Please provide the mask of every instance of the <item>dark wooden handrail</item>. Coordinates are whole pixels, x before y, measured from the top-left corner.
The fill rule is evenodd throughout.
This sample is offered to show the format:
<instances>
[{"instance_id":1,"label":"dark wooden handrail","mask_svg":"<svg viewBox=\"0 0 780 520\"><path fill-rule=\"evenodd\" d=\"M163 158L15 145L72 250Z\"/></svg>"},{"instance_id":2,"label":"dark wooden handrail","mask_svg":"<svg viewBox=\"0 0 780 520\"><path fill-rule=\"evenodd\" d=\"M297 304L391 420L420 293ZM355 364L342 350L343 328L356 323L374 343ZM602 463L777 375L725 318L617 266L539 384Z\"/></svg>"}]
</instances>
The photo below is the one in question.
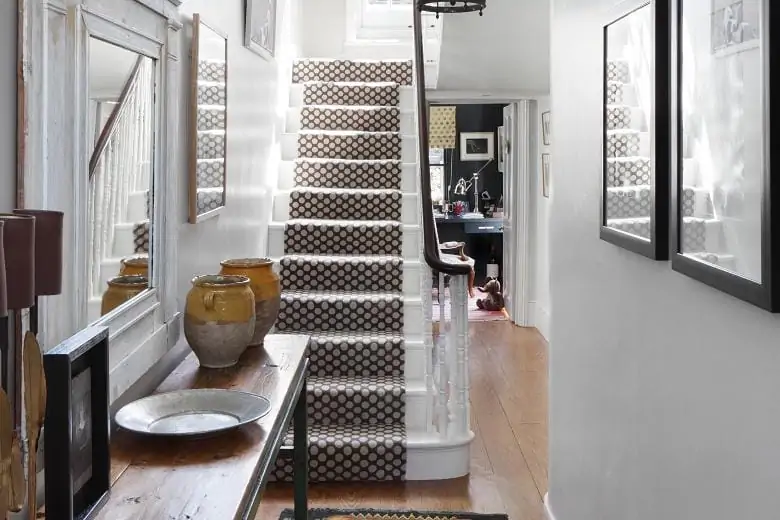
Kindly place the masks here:
<instances>
[{"instance_id":1,"label":"dark wooden handrail","mask_svg":"<svg viewBox=\"0 0 780 520\"><path fill-rule=\"evenodd\" d=\"M424 259L431 269L449 275L468 275L472 269L467 263L446 263L441 258L435 220L433 214L431 191L429 153L429 121L428 106L425 88L425 65L423 47L422 15L419 6L418 0L415 0L413 9L414 23L415 70L416 78L417 97L420 179L422 201L422 212Z\"/></svg>"},{"instance_id":2,"label":"dark wooden handrail","mask_svg":"<svg viewBox=\"0 0 780 520\"><path fill-rule=\"evenodd\" d=\"M101 157L110 140L117 128L120 116L127 104L128 98L131 91L137 81L141 66L145 57L139 56L129 77L123 88L117 103L100 135L89 162L89 179L92 179L97 169Z\"/></svg>"}]
</instances>

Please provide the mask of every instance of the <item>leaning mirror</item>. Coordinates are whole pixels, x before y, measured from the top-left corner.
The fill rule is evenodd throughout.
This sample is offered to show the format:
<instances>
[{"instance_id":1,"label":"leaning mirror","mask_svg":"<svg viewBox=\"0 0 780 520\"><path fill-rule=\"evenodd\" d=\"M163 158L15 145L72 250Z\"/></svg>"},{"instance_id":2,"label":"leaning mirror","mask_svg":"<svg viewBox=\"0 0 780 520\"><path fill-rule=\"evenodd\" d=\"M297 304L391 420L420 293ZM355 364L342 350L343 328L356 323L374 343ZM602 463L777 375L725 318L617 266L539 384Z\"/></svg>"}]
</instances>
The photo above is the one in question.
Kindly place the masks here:
<instances>
[{"instance_id":1,"label":"leaning mirror","mask_svg":"<svg viewBox=\"0 0 780 520\"><path fill-rule=\"evenodd\" d=\"M780 204L779 194L772 184L772 153L778 150L777 112L772 102L778 76L770 74L770 62L780 56L780 45L769 33L780 26L780 11L767 0L677 0L678 22L676 26L676 51L679 64L676 79L676 156L674 242L673 268L702 282L773 312L780 310L780 266L774 253L778 246L780 223L776 204Z\"/></svg>"},{"instance_id":2,"label":"leaning mirror","mask_svg":"<svg viewBox=\"0 0 780 520\"><path fill-rule=\"evenodd\" d=\"M89 105L87 129L87 147L90 152L88 204L88 243L87 248L89 293L88 321L92 322L112 311L149 288L151 262L150 249L153 227L153 165L155 104L155 60L95 38L90 38L88 45L88 89Z\"/></svg>"},{"instance_id":3,"label":"leaning mirror","mask_svg":"<svg viewBox=\"0 0 780 520\"><path fill-rule=\"evenodd\" d=\"M668 8L661 2L645 2L638 6L633 2L619 4L623 11L604 27L604 65L602 213L600 235L603 240L656 260L668 259L669 168L668 161L668 60Z\"/></svg>"},{"instance_id":4,"label":"leaning mirror","mask_svg":"<svg viewBox=\"0 0 780 520\"><path fill-rule=\"evenodd\" d=\"M190 106L190 169L189 192L189 222L194 224L218 214L224 208L226 200L227 64L227 40L225 35L203 22L199 14L194 14L193 19Z\"/></svg>"}]
</instances>

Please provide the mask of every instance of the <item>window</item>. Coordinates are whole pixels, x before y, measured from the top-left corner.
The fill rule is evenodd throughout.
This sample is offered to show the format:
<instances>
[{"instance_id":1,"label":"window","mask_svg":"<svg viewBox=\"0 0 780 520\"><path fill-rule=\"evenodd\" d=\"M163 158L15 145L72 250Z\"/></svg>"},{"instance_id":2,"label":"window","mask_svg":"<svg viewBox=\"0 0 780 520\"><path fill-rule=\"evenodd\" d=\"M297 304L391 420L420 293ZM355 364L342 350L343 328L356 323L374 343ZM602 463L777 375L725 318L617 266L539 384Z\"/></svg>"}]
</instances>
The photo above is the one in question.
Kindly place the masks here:
<instances>
[{"instance_id":1,"label":"window","mask_svg":"<svg viewBox=\"0 0 780 520\"><path fill-rule=\"evenodd\" d=\"M363 0L363 19L362 28L371 28L403 29L412 26L412 9L411 11L412 0Z\"/></svg>"},{"instance_id":2,"label":"window","mask_svg":"<svg viewBox=\"0 0 780 520\"><path fill-rule=\"evenodd\" d=\"M438 148L431 148L429 151L431 190L431 200L433 204L442 204L444 200L444 183L445 161L445 153L444 149Z\"/></svg>"},{"instance_id":3,"label":"window","mask_svg":"<svg viewBox=\"0 0 780 520\"><path fill-rule=\"evenodd\" d=\"M413 36L412 30L413 20L413 0L347 0L347 42L359 40L410 40ZM430 28L426 32L427 38L434 38L438 35L437 31L440 26L431 13L423 13L423 27Z\"/></svg>"}]
</instances>

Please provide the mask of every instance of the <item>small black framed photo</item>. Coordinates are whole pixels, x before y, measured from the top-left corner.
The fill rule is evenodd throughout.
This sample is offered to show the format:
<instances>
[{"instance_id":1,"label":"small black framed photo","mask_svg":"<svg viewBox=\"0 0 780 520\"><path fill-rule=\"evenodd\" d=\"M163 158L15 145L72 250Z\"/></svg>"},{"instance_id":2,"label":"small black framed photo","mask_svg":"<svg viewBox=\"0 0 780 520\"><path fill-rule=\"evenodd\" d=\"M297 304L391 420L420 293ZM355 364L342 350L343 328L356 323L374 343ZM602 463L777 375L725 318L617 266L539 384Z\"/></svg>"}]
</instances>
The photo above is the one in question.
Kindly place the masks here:
<instances>
[{"instance_id":1,"label":"small black framed photo","mask_svg":"<svg viewBox=\"0 0 780 520\"><path fill-rule=\"evenodd\" d=\"M545 111L542 115L542 124L543 146L551 146L551 111Z\"/></svg>"},{"instance_id":2,"label":"small black framed photo","mask_svg":"<svg viewBox=\"0 0 780 520\"><path fill-rule=\"evenodd\" d=\"M616 6L604 28L603 39L603 159L600 236L603 240L654 260L664 261L669 259L670 166L670 45L669 41L670 13L667 1L629 0Z\"/></svg>"},{"instance_id":3,"label":"small black framed photo","mask_svg":"<svg viewBox=\"0 0 780 520\"><path fill-rule=\"evenodd\" d=\"M109 336L107 327L91 327L81 331L43 355L47 386L47 404L44 428L45 495L47 520L88 520L96 514L107 500L110 487L110 446L109 377L108 350Z\"/></svg>"}]
</instances>

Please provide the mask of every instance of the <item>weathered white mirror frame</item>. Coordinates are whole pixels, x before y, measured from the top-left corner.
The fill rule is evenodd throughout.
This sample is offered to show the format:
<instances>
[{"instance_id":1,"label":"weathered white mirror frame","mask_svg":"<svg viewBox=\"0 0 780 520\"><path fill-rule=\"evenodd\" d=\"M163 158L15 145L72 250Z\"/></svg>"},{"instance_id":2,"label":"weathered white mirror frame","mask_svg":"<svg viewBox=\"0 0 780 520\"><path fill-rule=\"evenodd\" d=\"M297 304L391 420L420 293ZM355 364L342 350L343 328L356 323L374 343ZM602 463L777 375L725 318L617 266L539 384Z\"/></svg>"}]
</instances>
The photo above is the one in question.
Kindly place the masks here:
<instances>
[{"instance_id":1,"label":"weathered white mirror frame","mask_svg":"<svg viewBox=\"0 0 780 520\"><path fill-rule=\"evenodd\" d=\"M181 168L178 142L181 100L180 59L181 24L178 20L178 0L20 0L19 30L20 76L19 85L19 166L17 188L19 206L60 210L65 212L64 284L62 296L43 298L41 306L41 342L47 350L87 325L86 254L87 235L88 165L90 154L86 137L88 98L87 73L89 38L94 37L155 59L155 132L152 252L154 256L151 289L97 322L110 328L110 378L111 402L120 396L174 346L179 332L176 286L179 174Z\"/></svg>"}]
</instances>

